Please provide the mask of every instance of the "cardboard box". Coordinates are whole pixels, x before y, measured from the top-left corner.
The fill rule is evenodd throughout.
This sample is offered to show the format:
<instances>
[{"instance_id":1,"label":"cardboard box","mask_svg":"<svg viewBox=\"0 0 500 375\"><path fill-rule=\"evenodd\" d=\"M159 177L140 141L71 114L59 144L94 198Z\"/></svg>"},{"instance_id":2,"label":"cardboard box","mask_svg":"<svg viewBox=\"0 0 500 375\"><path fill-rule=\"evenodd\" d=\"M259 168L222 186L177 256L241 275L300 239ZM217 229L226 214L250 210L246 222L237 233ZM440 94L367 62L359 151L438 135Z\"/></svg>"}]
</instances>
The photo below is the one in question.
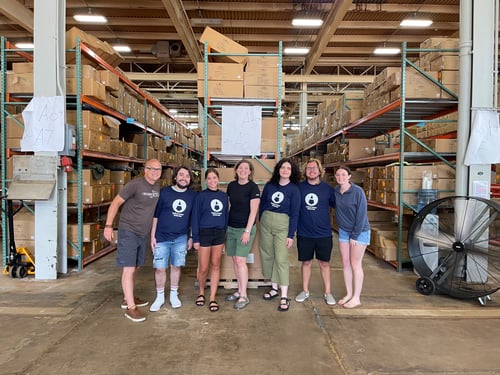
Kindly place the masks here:
<instances>
[{"instance_id":1,"label":"cardboard box","mask_svg":"<svg viewBox=\"0 0 500 375\"><path fill-rule=\"evenodd\" d=\"M244 66L243 64L229 63L208 63L207 78L210 82L211 80L220 81L239 81L243 80L244 76L243 68ZM205 74L204 63L197 63L197 80L205 80Z\"/></svg>"},{"instance_id":2,"label":"cardboard box","mask_svg":"<svg viewBox=\"0 0 500 375\"><path fill-rule=\"evenodd\" d=\"M32 94L34 90L33 85L33 73L14 73L8 72L6 75L6 89L8 93Z\"/></svg>"},{"instance_id":3,"label":"cardboard box","mask_svg":"<svg viewBox=\"0 0 500 375\"><path fill-rule=\"evenodd\" d=\"M6 119L6 134L8 138L22 138L22 137L24 133L24 126L19 125L23 123L23 119L21 114L18 114L13 116L8 116Z\"/></svg>"},{"instance_id":4,"label":"cardboard box","mask_svg":"<svg viewBox=\"0 0 500 375\"><path fill-rule=\"evenodd\" d=\"M279 72L277 68L267 68L266 70L258 71L244 71L244 82L245 86L257 86L261 85L268 86L278 86L279 76Z\"/></svg>"},{"instance_id":5,"label":"cardboard box","mask_svg":"<svg viewBox=\"0 0 500 375\"><path fill-rule=\"evenodd\" d=\"M279 56L275 56L271 55L270 56L262 55L249 55L247 59L246 67L245 68L245 72L252 72L265 70L267 68L275 69L279 68Z\"/></svg>"},{"instance_id":6,"label":"cardboard box","mask_svg":"<svg viewBox=\"0 0 500 375\"><path fill-rule=\"evenodd\" d=\"M95 99L99 101L106 101L106 93L105 86L99 82L93 79L82 78L82 84L81 86L82 90L81 94ZM66 78L66 93L69 95L76 95L77 91L77 78Z\"/></svg>"},{"instance_id":7,"label":"cardboard box","mask_svg":"<svg viewBox=\"0 0 500 375\"><path fill-rule=\"evenodd\" d=\"M97 80L104 85L107 91L116 92L120 89L120 84L119 77L113 73L107 70L100 70L98 71L97 72Z\"/></svg>"},{"instance_id":8,"label":"cardboard box","mask_svg":"<svg viewBox=\"0 0 500 375\"><path fill-rule=\"evenodd\" d=\"M114 184L120 184L124 185L125 184L131 180L131 172L127 171L111 171L110 176L110 182Z\"/></svg>"},{"instance_id":9,"label":"cardboard box","mask_svg":"<svg viewBox=\"0 0 500 375\"><path fill-rule=\"evenodd\" d=\"M262 85L244 85L244 98L255 98L276 99L279 97L278 86ZM284 95L285 91L282 86L281 93L281 98L284 99Z\"/></svg>"},{"instance_id":10,"label":"cardboard box","mask_svg":"<svg viewBox=\"0 0 500 375\"><path fill-rule=\"evenodd\" d=\"M29 62L25 62L27 63L13 63L12 66L12 71L15 73L33 73L33 63Z\"/></svg>"},{"instance_id":11,"label":"cardboard box","mask_svg":"<svg viewBox=\"0 0 500 375\"><path fill-rule=\"evenodd\" d=\"M368 150L374 149L375 145L375 139L360 139L353 138L349 139L348 138L347 160L354 160L371 156L370 153L365 150L366 147Z\"/></svg>"},{"instance_id":12,"label":"cardboard box","mask_svg":"<svg viewBox=\"0 0 500 375\"><path fill-rule=\"evenodd\" d=\"M16 241L24 239L29 240L35 240L35 217L33 213L28 210L24 208L18 211L14 217L14 237ZM16 244L18 247L19 245L17 242Z\"/></svg>"},{"instance_id":13,"label":"cardboard box","mask_svg":"<svg viewBox=\"0 0 500 375\"><path fill-rule=\"evenodd\" d=\"M82 242L89 242L98 237L99 235L100 223L83 223L82 228ZM78 224L67 224L67 239L74 243L78 243Z\"/></svg>"},{"instance_id":14,"label":"cardboard box","mask_svg":"<svg viewBox=\"0 0 500 375\"><path fill-rule=\"evenodd\" d=\"M199 40L202 44L208 43L208 47L215 52L228 54L232 53L241 54L248 54L248 49L213 29L207 26L204 31ZM228 55L226 56L214 56L214 60L222 62L233 62L243 64L247 61L247 56L232 56Z\"/></svg>"},{"instance_id":15,"label":"cardboard box","mask_svg":"<svg viewBox=\"0 0 500 375\"><path fill-rule=\"evenodd\" d=\"M243 98L243 81L208 81L208 98ZM204 97L204 80L198 79L197 83L198 91L198 97Z\"/></svg>"}]
</instances>

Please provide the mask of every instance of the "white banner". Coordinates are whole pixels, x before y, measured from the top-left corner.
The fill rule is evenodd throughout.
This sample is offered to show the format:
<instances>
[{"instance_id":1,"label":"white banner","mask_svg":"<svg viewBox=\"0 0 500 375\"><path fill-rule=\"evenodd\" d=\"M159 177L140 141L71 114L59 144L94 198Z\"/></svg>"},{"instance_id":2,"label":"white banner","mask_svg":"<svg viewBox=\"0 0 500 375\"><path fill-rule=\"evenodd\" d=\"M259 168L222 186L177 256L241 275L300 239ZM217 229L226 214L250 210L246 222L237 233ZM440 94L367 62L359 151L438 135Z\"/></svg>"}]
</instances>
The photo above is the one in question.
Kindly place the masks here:
<instances>
[{"instance_id":1,"label":"white banner","mask_svg":"<svg viewBox=\"0 0 500 375\"><path fill-rule=\"evenodd\" d=\"M222 106L222 132L221 153L227 155L256 155L260 154L262 118L262 108L259 106Z\"/></svg>"},{"instance_id":2,"label":"white banner","mask_svg":"<svg viewBox=\"0 0 500 375\"><path fill-rule=\"evenodd\" d=\"M64 149L65 137L64 114L65 114L64 101L64 97L59 96L53 97L34 97L22 113L25 128L21 142L21 151L61 151Z\"/></svg>"},{"instance_id":3,"label":"white banner","mask_svg":"<svg viewBox=\"0 0 500 375\"><path fill-rule=\"evenodd\" d=\"M498 148L500 144L500 126L498 114L495 110L477 110L472 123L470 137L464 161L464 164L468 166L472 164L489 164L500 163L500 153Z\"/></svg>"}]
</instances>

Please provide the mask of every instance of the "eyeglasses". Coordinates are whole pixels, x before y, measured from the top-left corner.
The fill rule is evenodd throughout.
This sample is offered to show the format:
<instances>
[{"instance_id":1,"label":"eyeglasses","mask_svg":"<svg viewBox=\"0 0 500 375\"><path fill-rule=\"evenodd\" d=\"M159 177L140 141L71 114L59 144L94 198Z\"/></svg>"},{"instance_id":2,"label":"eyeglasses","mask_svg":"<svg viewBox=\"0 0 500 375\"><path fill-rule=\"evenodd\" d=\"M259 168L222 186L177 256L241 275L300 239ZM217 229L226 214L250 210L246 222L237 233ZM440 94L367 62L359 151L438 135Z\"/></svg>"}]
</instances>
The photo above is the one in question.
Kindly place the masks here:
<instances>
[{"instance_id":1,"label":"eyeglasses","mask_svg":"<svg viewBox=\"0 0 500 375\"><path fill-rule=\"evenodd\" d=\"M306 167L306 170L309 171L313 171L318 170L318 167Z\"/></svg>"},{"instance_id":2,"label":"eyeglasses","mask_svg":"<svg viewBox=\"0 0 500 375\"><path fill-rule=\"evenodd\" d=\"M155 171L160 171L162 170L161 166L160 168L149 167L145 167L145 169L151 170L157 172Z\"/></svg>"}]
</instances>

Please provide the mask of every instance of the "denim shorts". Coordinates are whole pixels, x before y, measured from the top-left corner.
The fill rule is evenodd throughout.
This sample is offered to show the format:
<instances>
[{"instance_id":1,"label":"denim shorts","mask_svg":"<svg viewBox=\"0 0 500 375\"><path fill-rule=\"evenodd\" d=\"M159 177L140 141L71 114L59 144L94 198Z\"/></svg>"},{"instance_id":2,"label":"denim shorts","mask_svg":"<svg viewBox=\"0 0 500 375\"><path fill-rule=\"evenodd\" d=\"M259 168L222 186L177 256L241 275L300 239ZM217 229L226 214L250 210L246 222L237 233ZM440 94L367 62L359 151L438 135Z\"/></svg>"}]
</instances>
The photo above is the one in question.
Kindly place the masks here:
<instances>
[{"instance_id":1,"label":"denim shorts","mask_svg":"<svg viewBox=\"0 0 500 375\"><path fill-rule=\"evenodd\" d=\"M171 241L166 241L158 243L156 245L153 256L153 267L156 269L161 268L165 269L168 268L169 260L171 265L178 267L184 267L186 262L187 248L187 242L188 240L187 235L182 235Z\"/></svg>"},{"instance_id":2,"label":"denim shorts","mask_svg":"<svg viewBox=\"0 0 500 375\"><path fill-rule=\"evenodd\" d=\"M363 245L369 245L370 243L370 230L366 231L364 231L360 233L357 240L358 244ZM339 242L349 242L349 241L351 237L351 233L343 230L339 228L338 236L339 240Z\"/></svg>"}]
</instances>

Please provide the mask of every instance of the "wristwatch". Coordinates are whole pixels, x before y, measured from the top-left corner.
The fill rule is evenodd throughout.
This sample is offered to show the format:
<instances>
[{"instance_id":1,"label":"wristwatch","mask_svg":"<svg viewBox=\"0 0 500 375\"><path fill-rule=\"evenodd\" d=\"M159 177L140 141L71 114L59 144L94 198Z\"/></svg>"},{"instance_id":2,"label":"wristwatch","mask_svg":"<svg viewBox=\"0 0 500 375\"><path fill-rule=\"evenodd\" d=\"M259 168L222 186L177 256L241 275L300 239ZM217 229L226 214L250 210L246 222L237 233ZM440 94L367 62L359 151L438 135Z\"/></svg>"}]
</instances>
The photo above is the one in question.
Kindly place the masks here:
<instances>
[{"instance_id":1,"label":"wristwatch","mask_svg":"<svg viewBox=\"0 0 500 375\"><path fill-rule=\"evenodd\" d=\"M250 230L246 229L243 231L246 233L250 233Z\"/></svg>"}]
</instances>

